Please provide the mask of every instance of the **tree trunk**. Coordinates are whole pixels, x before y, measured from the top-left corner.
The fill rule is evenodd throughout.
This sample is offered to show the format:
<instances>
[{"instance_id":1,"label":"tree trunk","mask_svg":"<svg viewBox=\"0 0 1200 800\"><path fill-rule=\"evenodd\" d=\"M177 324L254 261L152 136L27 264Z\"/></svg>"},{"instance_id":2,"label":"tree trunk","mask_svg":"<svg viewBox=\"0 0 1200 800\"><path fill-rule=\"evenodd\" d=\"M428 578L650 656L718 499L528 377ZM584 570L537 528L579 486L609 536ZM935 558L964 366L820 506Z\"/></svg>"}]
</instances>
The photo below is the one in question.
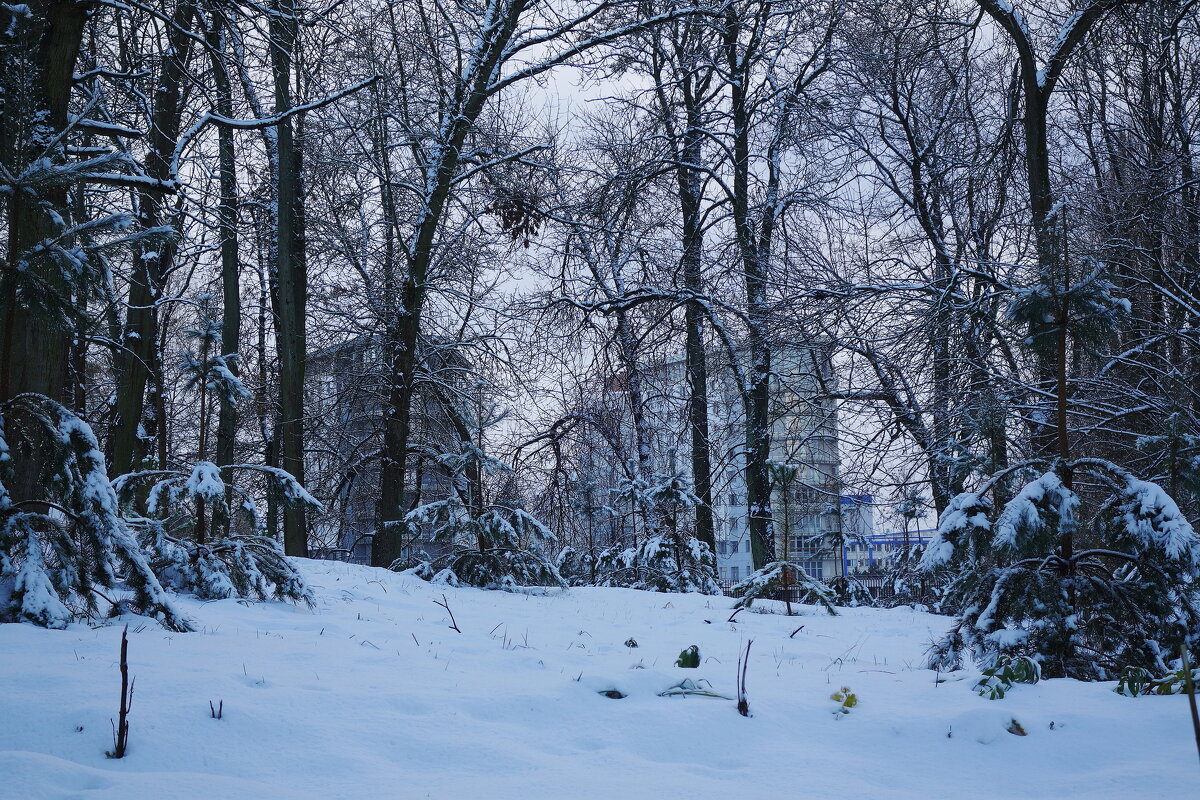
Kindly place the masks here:
<instances>
[{"instance_id":1,"label":"tree trunk","mask_svg":"<svg viewBox=\"0 0 1200 800\"><path fill-rule=\"evenodd\" d=\"M36 243L58 235L60 227L47 208L69 220L68 185L41 187L36 194L16 190L7 198L7 250L0 275L0 403L29 391L69 404L68 379L72 330L59 320L49 324L39 311L24 304L18 296L18 285L31 279L43 282L51 303L69 309L73 291L56 264L42 259L24 260ZM75 66L87 21L95 3L66 0L35 0L26 5L30 18L17 20L19 6L0 7L0 24L14 33L15 44L2 54L0 85L6 99L0 110L0 159L16 173L41 155L46 131L56 133L65 129ZM43 498L42 469L47 453L12 448L16 479L8 488L14 502ZM50 154L55 163L64 161L61 147ZM41 132L32 126L41 114Z\"/></svg>"},{"instance_id":2,"label":"tree trunk","mask_svg":"<svg viewBox=\"0 0 1200 800\"><path fill-rule=\"evenodd\" d=\"M277 124L276 207L277 217L273 271L276 285L272 298L276 327L276 345L279 361L279 419L277 431L281 467L303 485L304 479L304 382L305 378L307 278L303 251L302 218L301 152L294 135L293 122L289 117ZM293 52L298 40L298 27L294 0L275 0L269 22L276 115L292 109L291 94ZM284 548L287 555L307 557L308 553L306 517L304 507L289 503L284 509Z\"/></svg>"},{"instance_id":3,"label":"tree trunk","mask_svg":"<svg viewBox=\"0 0 1200 800\"><path fill-rule=\"evenodd\" d=\"M694 491L700 502L695 511L695 536L715 553L716 546L712 502L712 474L708 410L708 370L704 338L704 307L699 300L693 299L685 306L685 351L689 390L688 412L691 444L691 462ZM694 84L689 75L681 87L687 123L676 172L682 221L682 261L684 286L694 297L704 293L702 272L703 244L704 236L701 203L703 191L700 173L690 165L700 165L702 156L702 121Z\"/></svg>"},{"instance_id":4,"label":"tree trunk","mask_svg":"<svg viewBox=\"0 0 1200 800\"><path fill-rule=\"evenodd\" d=\"M222 355L226 356L226 366L236 377L241 375L240 353L241 314L239 246L237 234L237 205L238 201L234 133L228 126L219 126L217 130L218 145L219 193L217 214L222 286L222 326L221 331ZM207 34L218 113L227 117L233 117L232 86L225 59L227 37L223 27L226 21L215 4L211 8ZM219 397L219 404L214 463L222 467L234 463L237 426L237 405L222 393ZM217 522L228 534L231 521L229 514ZM226 489L226 506L232 509L233 493L231 487Z\"/></svg>"},{"instance_id":5,"label":"tree trunk","mask_svg":"<svg viewBox=\"0 0 1200 800\"><path fill-rule=\"evenodd\" d=\"M730 5L725 8L724 33L730 92L730 109L733 131L732 161L733 179L732 214L739 253L744 274L747 329L745 380L741 388L745 421L745 476L748 524L754 569L759 569L776 558L771 506L769 470L771 435L769 411L771 367L771 349L768 331L766 256L770 241L769 210L763 213L762 229L756 237L749 204L751 168L750 159L751 114L748 100L749 63L740 41L742 27L736 7Z\"/></svg>"},{"instance_id":6,"label":"tree trunk","mask_svg":"<svg viewBox=\"0 0 1200 800\"><path fill-rule=\"evenodd\" d=\"M387 567L399 557L403 530L407 451L411 436L411 419L422 317L427 293L427 278L434 261L436 242L466 139L490 96L493 79L505 55L505 50L526 7L526 0L515 0L510 5L492 5L482 22L479 41L463 68L463 76L456 99L442 113L443 122L430 152L434 157L427 167L422 210L406 253L407 271L401 289L398 307L389 326L386 356L390 381L385 421L379 508L380 526L373 540L372 565Z\"/></svg>"},{"instance_id":7,"label":"tree trunk","mask_svg":"<svg viewBox=\"0 0 1200 800\"><path fill-rule=\"evenodd\" d=\"M155 414L158 430L150 431L143 427L148 383L152 383L156 392L160 392L162 378L157 347L159 336L159 301L163 299L164 280L173 262L176 246L173 240L161 239L139 247L134 256L124 337L124 357L117 362L121 368L116 380L116 417L111 436L109 474L115 476L132 471L147 457L146 444L152 431L163 437L165 421ZM180 131L184 82L192 43L190 34L195 16L195 6L187 0L181 0L176 6L168 32L166 46L160 73L156 78L144 171L147 176L164 184L175 179L173 157ZM168 223L172 213L167 206L168 193L162 187L152 187L139 192L138 223L142 229L156 228Z\"/></svg>"},{"instance_id":8,"label":"tree trunk","mask_svg":"<svg viewBox=\"0 0 1200 800\"><path fill-rule=\"evenodd\" d=\"M31 122L44 112L44 126L55 133L65 128L73 74L84 30L95 3L69 0L40 0L27 4L32 19L24 24L17 23L16 8L6 8L0 16L0 23L24 34L4 63L13 70L3 83L10 84L27 74L28 91L15 91L20 87L13 85L0 115L0 159L18 170L42 151L34 135ZM0 403L24 392L35 392L59 401L70 401L66 395L71 332L60 325L47 326L37 313L17 300L17 271L29 250L37 243L58 233L57 225L41 206L42 202L69 218L67 185L41 188L37 195L16 191L8 198L7 249L0 299ZM35 262L29 266L63 304L68 304L71 290L53 266Z\"/></svg>"}]
</instances>

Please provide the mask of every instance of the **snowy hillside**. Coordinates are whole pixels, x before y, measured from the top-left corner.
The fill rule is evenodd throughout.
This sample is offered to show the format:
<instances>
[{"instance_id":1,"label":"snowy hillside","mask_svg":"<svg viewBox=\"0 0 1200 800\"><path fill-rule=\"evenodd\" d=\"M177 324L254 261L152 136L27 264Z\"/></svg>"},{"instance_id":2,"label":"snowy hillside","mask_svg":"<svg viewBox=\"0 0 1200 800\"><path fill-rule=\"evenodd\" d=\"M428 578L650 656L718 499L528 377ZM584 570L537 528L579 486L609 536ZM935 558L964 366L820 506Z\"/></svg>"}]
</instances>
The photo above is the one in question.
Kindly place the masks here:
<instances>
[{"instance_id":1,"label":"snowy hillside","mask_svg":"<svg viewBox=\"0 0 1200 800\"><path fill-rule=\"evenodd\" d=\"M106 760L118 699L119 625L51 631L18 624L0 625L0 796L7 798L624 798L1088 798L1189 797L1200 781L1184 697L1123 698L1108 685L1059 680L1015 688L1004 701L983 700L970 689L977 673L958 673L939 685L920 665L927 643L947 626L946 618L905 610L848 609L837 618L806 609L802 618L744 612L729 624L729 599L596 588L535 596L468 589L444 590L460 634L439 605L444 589L386 571L326 562L300 561L319 601L315 611L286 604L180 601L199 632L175 635L136 618L130 620L129 661L136 680L128 757ZM737 652L753 638L747 681L752 718L738 716L733 700L697 696L661 697L657 694L687 677L720 695L734 695ZM838 719L830 694L846 685L858 696L858 706ZM695 643L701 652L699 670L673 667L679 651ZM223 719L211 719L208 701L223 702ZM611 688L628 696L613 700L598 693ZM1015 718L1027 736L1006 732Z\"/></svg>"}]
</instances>

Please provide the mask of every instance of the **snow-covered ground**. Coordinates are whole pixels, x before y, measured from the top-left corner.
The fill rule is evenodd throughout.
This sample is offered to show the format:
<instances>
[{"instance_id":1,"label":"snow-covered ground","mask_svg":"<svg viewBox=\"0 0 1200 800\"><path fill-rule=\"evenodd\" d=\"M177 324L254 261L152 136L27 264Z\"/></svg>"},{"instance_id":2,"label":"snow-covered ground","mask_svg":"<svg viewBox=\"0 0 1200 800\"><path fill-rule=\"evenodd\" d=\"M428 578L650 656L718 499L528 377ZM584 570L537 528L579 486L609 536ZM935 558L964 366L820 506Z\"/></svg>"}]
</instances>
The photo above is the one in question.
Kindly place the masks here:
<instances>
[{"instance_id":1,"label":"snow-covered ground","mask_svg":"<svg viewBox=\"0 0 1200 800\"><path fill-rule=\"evenodd\" d=\"M411 577L338 563L301 561L301 569L316 591L319 607L180 600L199 632L173 635L137 617L129 621L129 662L136 677L128 757L106 760L118 701L120 624L49 631L26 625L0 625L0 798L522 798L1126 798L1195 797L1200 777L1185 697L1118 697L1111 685L1058 680L1017 687L1000 702L980 698L970 689L977 672L956 673L940 684L920 666L926 645L948 624L945 618L906 610L848 609L834 618L807 607L801 617L742 612L731 625L728 599L610 589L578 589L539 596L431 586ZM739 717L732 699L657 696L686 677L732 697L738 651L753 638L747 680L752 718ZM847 716L836 718L831 692L848 685L860 702ZM695 643L702 654L699 670L673 667L679 651ZM444 593L462 633L450 629L448 613L433 603ZM223 701L224 719L211 719L208 701ZM616 688L628 697L611 700L597 692ZM1006 732L1015 718L1027 736Z\"/></svg>"}]
</instances>

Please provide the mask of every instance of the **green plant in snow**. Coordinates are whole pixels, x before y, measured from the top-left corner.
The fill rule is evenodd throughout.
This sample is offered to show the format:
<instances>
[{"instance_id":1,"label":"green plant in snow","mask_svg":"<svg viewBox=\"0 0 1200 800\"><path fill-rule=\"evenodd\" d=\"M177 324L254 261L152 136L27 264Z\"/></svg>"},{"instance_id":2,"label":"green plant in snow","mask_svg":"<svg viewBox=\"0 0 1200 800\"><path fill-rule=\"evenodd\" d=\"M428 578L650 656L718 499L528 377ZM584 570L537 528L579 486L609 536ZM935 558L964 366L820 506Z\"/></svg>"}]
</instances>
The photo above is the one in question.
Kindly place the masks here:
<instances>
[{"instance_id":1,"label":"green plant in snow","mask_svg":"<svg viewBox=\"0 0 1200 800\"><path fill-rule=\"evenodd\" d=\"M675 666L683 668L698 668L700 663L700 655L698 646L692 645L682 651L676 661Z\"/></svg>"},{"instance_id":2,"label":"green plant in snow","mask_svg":"<svg viewBox=\"0 0 1200 800\"><path fill-rule=\"evenodd\" d=\"M657 694L661 697L680 696L699 696L730 700L734 699L714 691L707 680L701 679L706 686L702 686L688 677Z\"/></svg>"},{"instance_id":3,"label":"green plant in snow","mask_svg":"<svg viewBox=\"0 0 1200 800\"><path fill-rule=\"evenodd\" d=\"M857 696L848 686L843 686L840 690L836 691L830 695L830 699L838 703L838 707L834 710L834 716L839 718L850 713L851 709L855 708L859 702Z\"/></svg>"},{"instance_id":4,"label":"green plant in snow","mask_svg":"<svg viewBox=\"0 0 1200 800\"><path fill-rule=\"evenodd\" d=\"M1036 684L1041 678L1040 668L1037 662L1030 658L1022 656L1010 660L1005 659L990 668L983 670L979 680L974 687L978 694L993 700L1002 699L1015 683Z\"/></svg>"},{"instance_id":5,"label":"green plant in snow","mask_svg":"<svg viewBox=\"0 0 1200 800\"><path fill-rule=\"evenodd\" d=\"M1116 693L1129 697L1152 695L1165 695L1186 694L1188 690L1188 671L1184 667L1157 678L1145 668L1130 666L1123 670L1114 689ZM1193 682L1200 681L1200 668L1194 668L1190 670Z\"/></svg>"}]
</instances>

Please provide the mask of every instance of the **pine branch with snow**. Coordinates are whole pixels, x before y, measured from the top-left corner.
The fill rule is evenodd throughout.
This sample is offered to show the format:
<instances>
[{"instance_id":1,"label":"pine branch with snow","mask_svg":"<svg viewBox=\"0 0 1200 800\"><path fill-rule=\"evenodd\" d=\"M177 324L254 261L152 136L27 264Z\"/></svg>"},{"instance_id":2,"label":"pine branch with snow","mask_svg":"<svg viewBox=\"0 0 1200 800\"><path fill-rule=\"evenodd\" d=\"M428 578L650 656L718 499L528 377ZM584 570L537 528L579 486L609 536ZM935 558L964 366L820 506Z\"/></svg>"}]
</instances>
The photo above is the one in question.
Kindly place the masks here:
<instances>
[{"instance_id":1,"label":"pine branch with snow","mask_svg":"<svg viewBox=\"0 0 1200 800\"><path fill-rule=\"evenodd\" d=\"M287 502L321 510L322 506L285 470L252 464L219 465L201 460L185 470L152 470L118 476L112 483L131 524L139 533L140 544L151 554L150 563L162 582L176 591L190 592L204 599L246 598L258 600L277 599L312 604L312 594L293 565L285 556L278 542L265 534L265 523L250 492L233 481L238 475L259 475ZM229 532L216 531L217 535L197 536L199 513L229 520L236 509L241 518L229 526ZM145 516L132 512L143 490L146 497ZM231 510L230 497L241 501Z\"/></svg>"},{"instance_id":2,"label":"pine branch with snow","mask_svg":"<svg viewBox=\"0 0 1200 800\"><path fill-rule=\"evenodd\" d=\"M98 614L100 600L111 600L108 613L117 614L126 609L158 619L167 628L180 631L190 630L190 624L176 609L120 513L116 495L107 478L104 459L90 426L72 411L42 395L23 394L0 406L0 620L22 620L49 627L63 627L75 619ZM18 441L47 455L43 497L15 503L8 489L15 479L8 441Z\"/></svg>"},{"instance_id":3,"label":"pine branch with snow","mask_svg":"<svg viewBox=\"0 0 1200 800\"><path fill-rule=\"evenodd\" d=\"M557 540L553 533L537 519L520 507L493 505L474 517L469 508L456 496L420 506L407 514L403 522L412 528L427 526L432 528L434 539L448 545L449 553L427 560L411 556L393 563L392 568L432 582L512 590L519 586L567 586L554 563L544 554Z\"/></svg>"},{"instance_id":4,"label":"pine branch with snow","mask_svg":"<svg viewBox=\"0 0 1200 800\"><path fill-rule=\"evenodd\" d=\"M733 587L732 592L739 597L733 608L749 608L756 599L768 599L784 591L797 591L801 602L815 603L823 607L831 615L837 615L832 591L822 582L810 576L800 564L792 561L776 561L767 564Z\"/></svg>"}]
</instances>

